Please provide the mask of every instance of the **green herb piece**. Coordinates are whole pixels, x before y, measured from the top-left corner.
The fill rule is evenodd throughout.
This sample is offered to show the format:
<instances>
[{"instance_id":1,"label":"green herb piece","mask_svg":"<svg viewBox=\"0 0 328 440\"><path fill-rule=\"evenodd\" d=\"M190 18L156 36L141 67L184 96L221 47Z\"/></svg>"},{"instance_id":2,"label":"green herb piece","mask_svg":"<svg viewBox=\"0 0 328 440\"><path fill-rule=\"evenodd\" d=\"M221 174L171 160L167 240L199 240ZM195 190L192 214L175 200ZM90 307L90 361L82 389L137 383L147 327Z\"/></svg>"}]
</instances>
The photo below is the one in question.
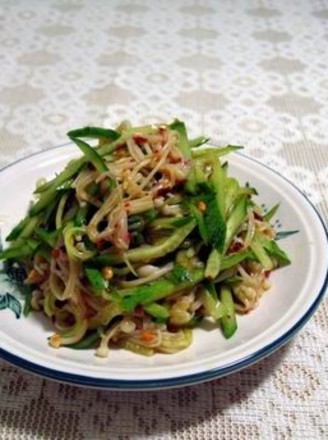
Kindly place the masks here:
<instances>
[{"instance_id":1,"label":"green herb piece","mask_svg":"<svg viewBox=\"0 0 328 440\"><path fill-rule=\"evenodd\" d=\"M179 264L175 263L175 264L172 270L167 276L170 280L171 280L176 284L177 284L193 280L188 269Z\"/></svg>"},{"instance_id":2,"label":"green herb piece","mask_svg":"<svg viewBox=\"0 0 328 440\"><path fill-rule=\"evenodd\" d=\"M108 281L104 279L104 278L102 274L98 269L90 267L84 267L84 271L86 275L88 281L90 285L94 291L99 293L104 290L108 287Z\"/></svg>"}]
</instances>

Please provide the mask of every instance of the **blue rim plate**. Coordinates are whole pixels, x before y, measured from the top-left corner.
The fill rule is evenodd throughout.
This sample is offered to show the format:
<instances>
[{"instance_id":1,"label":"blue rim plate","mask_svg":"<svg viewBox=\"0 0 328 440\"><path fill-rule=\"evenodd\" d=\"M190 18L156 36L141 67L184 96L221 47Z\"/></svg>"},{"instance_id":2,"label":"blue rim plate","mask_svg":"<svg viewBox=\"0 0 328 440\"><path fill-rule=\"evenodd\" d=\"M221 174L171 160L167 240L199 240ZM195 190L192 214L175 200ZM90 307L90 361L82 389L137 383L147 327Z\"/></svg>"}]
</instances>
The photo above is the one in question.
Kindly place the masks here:
<instances>
[{"instance_id":1,"label":"blue rim plate","mask_svg":"<svg viewBox=\"0 0 328 440\"><path fill-rule=\"evenodd\" d=\"M129 390L143 390L169 388L195 384L224 376L246 367L267 356L289 341L305 324L316 310L326 291L328 282L328 235L324 223L316 209L298 188L282 176L256 160L241 154L234 154L229 157L229 173L244 182L248 182L259 191L259 203L271 206L278 202L282 203L274 226L279 230L299 230L298 234L289 237L281 243L292 259L292 265L274 272L272 279L272 288L263 296L257 309L238 319L239 328L236 335L226 342L217 328L202 328L195 331L193 344L189 349L175 355L158 354L151 358L146 358L121 350L111 350L108 360L99 359L94 356L93 350L77 351L65 348L53 349L48 346L47 339L52 330L50 324L38 314L33 313L27 318L16 319L10 310L0 311L0 357L17 366L42 376L68 383L99 388ZM50 176L61 169L69 160L77 155L76 148L69 143L24 158L5 168L0 173L0 224L2 236L6 235L12 227L25 213L37 179ZM0 289L8 288L0 282Z\"/></svg>"}]
</instances>

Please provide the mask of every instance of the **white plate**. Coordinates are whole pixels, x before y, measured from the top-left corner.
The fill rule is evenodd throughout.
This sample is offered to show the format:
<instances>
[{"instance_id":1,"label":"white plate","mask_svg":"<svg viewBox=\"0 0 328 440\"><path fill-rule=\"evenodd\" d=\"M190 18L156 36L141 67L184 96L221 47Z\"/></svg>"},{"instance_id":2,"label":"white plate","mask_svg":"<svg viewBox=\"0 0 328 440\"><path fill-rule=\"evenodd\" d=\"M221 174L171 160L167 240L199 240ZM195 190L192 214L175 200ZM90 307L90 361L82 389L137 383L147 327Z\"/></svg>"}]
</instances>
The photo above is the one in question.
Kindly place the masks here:
<instances>
[{"instance_id":1,"label":"white plate","mask_svg":"<svg viewBox=\"0 0 328 440\"><path fill-rule=\"evenodd\" d=\"M66 382L95 387L115 389L149 389L182 386L217 378L245 367L266 356L284 344L305 324L317 307L324 294L327 284L328 253L327 234L323 223L315 209L300 191L281 176L252 159L240 154L229 155L230 173L244 182L248 182L259 190L259 202L269 207L281 201L277 225L283 230L300 230L297 234L291 236L280 242L291 258L293 264L275 272L272 276L273 287L262 299L258 308L246 316L238 316L239 329L232 339L226 341L218 328L195 329L193 346L175 355L157 354L149 359L123 350L113 350L107 359L96 358L93 350L77 351L66 348L54 349L48 346L47 338L52 332L51 324L39 314L33 313L27 318L16 319L11 310L0 310L0 356L18 366L47 377ZM77 155L77 148L69 144L51 149L31 156L4 169L0 174L0 221L2 237L6 236L11 229L25 214L37 179L51 176L57 171L61 170L68 161ZM0 287L0 294L4 294L5 284Z\"/></svg>"}]
</instances>

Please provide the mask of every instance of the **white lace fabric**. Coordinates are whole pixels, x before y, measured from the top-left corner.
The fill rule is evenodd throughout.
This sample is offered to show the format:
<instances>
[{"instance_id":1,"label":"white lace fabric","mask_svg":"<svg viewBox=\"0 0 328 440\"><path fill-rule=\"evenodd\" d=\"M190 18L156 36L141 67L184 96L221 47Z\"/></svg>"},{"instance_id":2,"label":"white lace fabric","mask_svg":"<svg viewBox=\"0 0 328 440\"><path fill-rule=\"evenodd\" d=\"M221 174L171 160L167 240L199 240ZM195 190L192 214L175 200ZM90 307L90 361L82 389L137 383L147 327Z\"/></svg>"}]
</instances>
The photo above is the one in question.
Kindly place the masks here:
<instances>
[{"instance_id":1,"label":"white lace fabric","mask_svg":"<svg viewBox=\"0 0 328 440\"><path fill-rule=\"evenodd\" d=\"M216 144L244 145L246 153L281 172L304 192L316 206L327 223L328 215L328 2L324 0L223 0L162 0L158 2L148 0L47 0L0 0L0 167L40 150L64 143L67 130L85 125L113 126L125 118L136 124L165 121L178 117L186 122L192 135L205 134ZM328 437L327 398L328 330L328 304L326 299L309 323L286 347L257 364L227 378L183 389L143 393L123 393L91 390L55 383L29 374L0 361L0 439L145 439L304 439L323 439Z\"/></svg>"}]
</instances>

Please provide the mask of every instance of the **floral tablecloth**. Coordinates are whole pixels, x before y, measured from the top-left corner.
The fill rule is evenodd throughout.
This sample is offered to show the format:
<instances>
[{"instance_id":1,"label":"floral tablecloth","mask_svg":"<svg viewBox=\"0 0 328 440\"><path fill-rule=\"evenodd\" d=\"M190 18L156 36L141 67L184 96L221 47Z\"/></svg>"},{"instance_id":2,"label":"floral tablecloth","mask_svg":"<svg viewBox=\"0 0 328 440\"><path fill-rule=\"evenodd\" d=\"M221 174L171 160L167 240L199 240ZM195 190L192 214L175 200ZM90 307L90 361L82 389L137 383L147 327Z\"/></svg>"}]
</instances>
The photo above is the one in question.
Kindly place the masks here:
<instances>
[{"instance_id":1,"label":"floral tablecloth","mask_svg":"<svg viewBox=\"0 0 328 440\"><path fill-rule=\"evenodd\" d=\"M70 128L87 124L105 124L112 126L123 119L129 119L134 123L167 120L177 116L186 121L194 134L204 132L217 144L244 144L246 153L281 172L304 191L317 207L327 222L328 212L328 2L324 0L223 0L163 0L159 2L138 0L47 0L0 0L0 167L36 151L66 142L65 134ZM140 393L113 392L79 388L42 379L0 361L0 439L7 439L245 439L323 439L328 437L328 385L327 381L328 347L327 339L328 309L326 299L312 319L293 341L270 357L232 376L200 385L174 390Z\"/></svg>"}]
</instances>

